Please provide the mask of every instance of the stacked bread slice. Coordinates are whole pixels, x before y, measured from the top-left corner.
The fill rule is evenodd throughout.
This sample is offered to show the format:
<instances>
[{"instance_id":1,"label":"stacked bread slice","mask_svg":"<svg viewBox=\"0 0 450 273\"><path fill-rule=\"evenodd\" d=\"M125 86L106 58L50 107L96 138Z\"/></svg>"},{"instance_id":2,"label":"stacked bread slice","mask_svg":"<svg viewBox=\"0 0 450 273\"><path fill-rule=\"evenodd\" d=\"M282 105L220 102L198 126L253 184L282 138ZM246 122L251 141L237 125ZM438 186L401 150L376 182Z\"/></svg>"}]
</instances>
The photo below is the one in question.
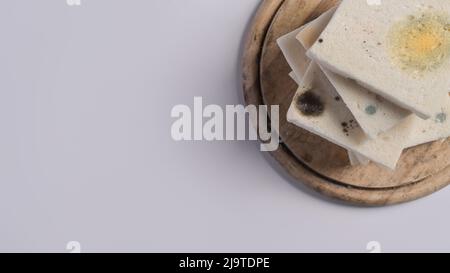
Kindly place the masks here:
<instances>
[{"instance_id":1,"label":"stacked bread slice","mask_svg":"<svg viewBox=\"0 0 450 273\"><path fill-rule=\"evenodd\" d=\"M287 115L288 121L320 136L348 150L350 162L354 164L366 164L371 161L391 169L395 168L404 149L450 137L450 1L434 0L413 0L391 1L382 0L378 5L370 4L374 1L356 0L343 0L339 6L331 9L313 21L278 39L278 43L287 61L292 69L291 77L299 86Z\"/></svg>"}]
</instances>

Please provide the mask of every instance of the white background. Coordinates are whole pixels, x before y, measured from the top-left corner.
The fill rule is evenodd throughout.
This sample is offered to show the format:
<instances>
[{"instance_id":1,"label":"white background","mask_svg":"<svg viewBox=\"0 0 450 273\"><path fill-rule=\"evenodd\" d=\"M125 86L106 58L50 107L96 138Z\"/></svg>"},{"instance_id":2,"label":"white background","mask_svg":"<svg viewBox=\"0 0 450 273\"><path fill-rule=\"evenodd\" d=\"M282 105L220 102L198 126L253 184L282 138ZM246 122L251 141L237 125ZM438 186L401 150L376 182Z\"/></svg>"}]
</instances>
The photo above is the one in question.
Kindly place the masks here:
<instances>
[{"instance_id":1,"label":"white background","mask_svg":"<svg viewBox=\"0 0 450 273\"><path fill-rule=\"evenodd\" d=\"M325 199L301 186L295 186L253 142L205 143L173 142L170 133L172 107L177 104L193 105L193 96L202 96L205 102L222 105L242 103L239 70L241 48L244 32L260 0L81 0L81 7L69 7L64 0L1 0L0 8L0 251L50 251L67 252L66 245L68 241L80 241L83 251L252 251L260 252L343 251L366 252L366 243L379 240L384 251L450 251L448 208L450 204L450 188L413 203L385 208L357 208Z\"/></svg>"}]
</instances>

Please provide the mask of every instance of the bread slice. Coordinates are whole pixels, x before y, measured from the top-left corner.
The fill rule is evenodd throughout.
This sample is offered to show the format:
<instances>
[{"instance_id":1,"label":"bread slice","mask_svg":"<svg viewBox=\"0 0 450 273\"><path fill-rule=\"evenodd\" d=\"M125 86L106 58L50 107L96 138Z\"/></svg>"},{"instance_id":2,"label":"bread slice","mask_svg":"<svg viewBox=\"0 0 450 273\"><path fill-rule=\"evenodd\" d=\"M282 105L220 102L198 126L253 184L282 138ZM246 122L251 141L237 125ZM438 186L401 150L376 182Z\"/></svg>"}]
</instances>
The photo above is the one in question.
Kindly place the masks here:
<instances>
[{"instance_id":1,"label":"bread slice","mask_svg":"<svg viewBox=\"0 0 450 273\"><path fill-rule=\"evenodd\" d=\"M353 166L362 165L366 165L371 161L361 156L356 154L351 151L347 151L350 163ZM289 73L289 76L299 85L301 84L301 80L299 80L294 72L293 71ZM303 78L303 75L302 76Z\"/></svg>"},{"instance_id":2,"label":"bread slice","mask_svg":"<svg viewBox=\"0 0 450 273\"><path fill-rule=\"evenodd\" d=\"M399 107L394 104L375 94L353 81L345 78L334 73L323 67L322 70L335 88L342 99L355 117L361 127L369 137L375 139L381 134L388 131L403 121L407 117L411 115L411 112Z\"/></svg>"},{"instance_id":3,"label":"bread slice","mask_svg":"<svg viewBox=\"0 0 450 273\"><path fill-rule=\"evenodd\" d=\"M444 140L450 136L450 121L446 120L450 118L450 97L446 105L435 119L423 120L414 115L410 115L402 121L410 124L410 138L404 141L404 149L439 140ZM366 165L371 161L363 156L348 150L349 159L352 166L361 165ZM290 75L295 82L300 83L292 71Z\"/></svg>"},{"instance_id":4,"label":"bread slice","mask_svg":"<svg viewBox=\"0 0 450 273\"><path fill-rule=\"evenodd\" d=\"M304 32L303 36L311 45L307 47L303 46L297 39L297 36L305 29L311 29L309 26L313 24L319 20L324 20L329 21L336 9L336 6L324 13L316 19L285 35L277 39L277 43L290 67L291 67L293 74L290 74L290 77L294 79L297 83L301 81L310 63L310 59L307 57L306 52L317 38L318 34L310 35Z\"/></svg>"},{"instance_id":5,"label":"bread slice","mask_svg":"<svg viewBox=\"0 0 450 273\"><path fill-rule=\"evenodd\" d=\"M398 126L388 133L382 134L378 139L370 139L357 124L353 116L343 102L335 99L338 95L334 88L323 73L318 65L312 62L309 67L295 96L287 115L287 120L296 125L320 136L348 150L361 155L374 162L392 169L394 169L403 149L403 142L410 137L409 123L402 122L402 126Z\"/></svg>"},{"instance_id":6,"label":"bread slice","mask_svg":"<svg viewBox=\"0 0 450 273\"><path fill-rule=\"evenodd\" d=\"M317 40L318 40L321 33L329 23L337 9L337 6L330 9L312 21L305 25L300 28L296 37L303 47L307 50L312 47Z\"/></svg>"},{"instance_id":7,"label":"bread slice","mask_svg":"<svg viewBox=\"0 0 450 273\"><path fill-rule=\"evenodd\" d=\"M422 0L382 1L380 5L368 5L369 1L357 0L343 0L330 22L317 41L307 53L313 59L327 69L344 77L352 79L375 93L396 104L415 113L422 118L436 118L445 103L450 84L448 73L450 69L450 1L434 0Z\"/></svg>"},{"instance_id":8,"label":"bread slice","mask_svg":"<svg viewBox=\"0 0 450 273\"><path fill-rule=\"evenodd\" d=\"M379 134L387 131L391 129L399 123L412 113L390 102L375 94L353 81L338 75L322 67L323 71L336 89L337 92L352 113L359 124L366 134L372 138L377 138ZM305 49L309 49L317 40L333 16L335 9L331 9L330 11L324 14L301 29L296 37Z\"/></svg>"},{"instance_id":9,"label":"bread slice","mask_svg":"<svg viewBox=\"0 0 450 273\"><path fill-rule=\"evenodd\" d=\"M309 65L310 61L306 54L306 49L295 39L298 34L305 26L302 27L291 32L277 39L277 43L286 59L289 65L293 71L293 75L291 77L295 76L296 81L301 81Z\"/></svg>"},{"instance_id":10,"label":"bread slice","mask_svg":"<svg viewBox=\"0 0 450 273\"><path fill-rule=\"evenodd\" d=\"M288 111L287 120L296 125L320 136L348 150L352 163L367 164L369 160L394 170L402 151L407 148L430 142L448 138L450 135L450 97L445 97L445 105L435 119L423 120L415 115L411 115L406 118L398 125L389 131L380 135L377 139L371 139L367 137L357 125L352 125L351 114L345 105L341 102L334 100L334 96L337 94L334 88L323 73L318 65L312 62L309 67ZM323 104L322 112L319 115L302 113L298 106L301 95L307 92L311 92L321 100ZM349 123L345 122L349 119Z\"/></svg>"}]
</instances>

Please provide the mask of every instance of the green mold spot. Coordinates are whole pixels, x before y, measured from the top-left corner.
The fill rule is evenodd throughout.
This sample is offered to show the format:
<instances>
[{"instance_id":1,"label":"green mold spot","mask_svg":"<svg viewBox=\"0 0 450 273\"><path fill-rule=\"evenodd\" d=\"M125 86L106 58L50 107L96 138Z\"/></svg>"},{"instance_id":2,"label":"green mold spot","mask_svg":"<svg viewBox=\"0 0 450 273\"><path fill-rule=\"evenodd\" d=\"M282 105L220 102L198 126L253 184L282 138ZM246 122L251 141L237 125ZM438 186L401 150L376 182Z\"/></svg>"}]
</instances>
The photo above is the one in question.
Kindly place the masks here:
<instances>
[{"instance_id":1,"label":"green mold spot","mask_svg":"<svg viewBox=\"0 0 450 273\"><path fill-rule=\"evenodd\" d=\"M365 110L366 114L371 115L375 115L377 112L377 108L375 106L371 105L367 106Z\"/></svg>"},{"instance_id":2,"label":"green mold spot","mask_svg":"<svg viewBox=\"0 0 450 273\"><path fill-rule=\"evenodd\" d=\"M438 123L444 123L447 119L447 115L444 113L440 113L436 115L435 121Z\"/></svg>"}]
</instances>

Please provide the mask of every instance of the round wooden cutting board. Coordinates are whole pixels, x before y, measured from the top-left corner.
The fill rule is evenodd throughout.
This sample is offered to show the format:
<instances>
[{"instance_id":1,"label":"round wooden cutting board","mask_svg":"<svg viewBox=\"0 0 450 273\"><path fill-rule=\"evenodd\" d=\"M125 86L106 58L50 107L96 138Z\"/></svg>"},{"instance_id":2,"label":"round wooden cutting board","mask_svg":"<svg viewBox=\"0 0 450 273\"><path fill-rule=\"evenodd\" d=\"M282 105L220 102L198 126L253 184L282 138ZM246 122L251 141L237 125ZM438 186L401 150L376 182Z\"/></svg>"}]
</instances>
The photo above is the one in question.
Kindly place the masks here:
<instances>
[{"instance_id":1,"label":"round wooden cutting board","mask_svg":"<svg viewBox=\"0 0 450 273\"><path fill-rule=\"evenodd\" d=\"M321 138L287 122L286 114L297 88L296 84L288 75L291 70L276 43L276 39L298 28L339 3L339 0L264 0L254 18L248 34L243 57L243 77L244 97L247 105L280 105L280 137L283 143L278 150L271 153L274 157L289 174L297 180L304 183L323 194L346 201L363 205L379 206L411 201L430 194L450 184L450 140L431 143L405 150L395 171L388 170L375 164L364 166L351 166L348 159L347 151Z\"/></svg>"}]
</instances>

